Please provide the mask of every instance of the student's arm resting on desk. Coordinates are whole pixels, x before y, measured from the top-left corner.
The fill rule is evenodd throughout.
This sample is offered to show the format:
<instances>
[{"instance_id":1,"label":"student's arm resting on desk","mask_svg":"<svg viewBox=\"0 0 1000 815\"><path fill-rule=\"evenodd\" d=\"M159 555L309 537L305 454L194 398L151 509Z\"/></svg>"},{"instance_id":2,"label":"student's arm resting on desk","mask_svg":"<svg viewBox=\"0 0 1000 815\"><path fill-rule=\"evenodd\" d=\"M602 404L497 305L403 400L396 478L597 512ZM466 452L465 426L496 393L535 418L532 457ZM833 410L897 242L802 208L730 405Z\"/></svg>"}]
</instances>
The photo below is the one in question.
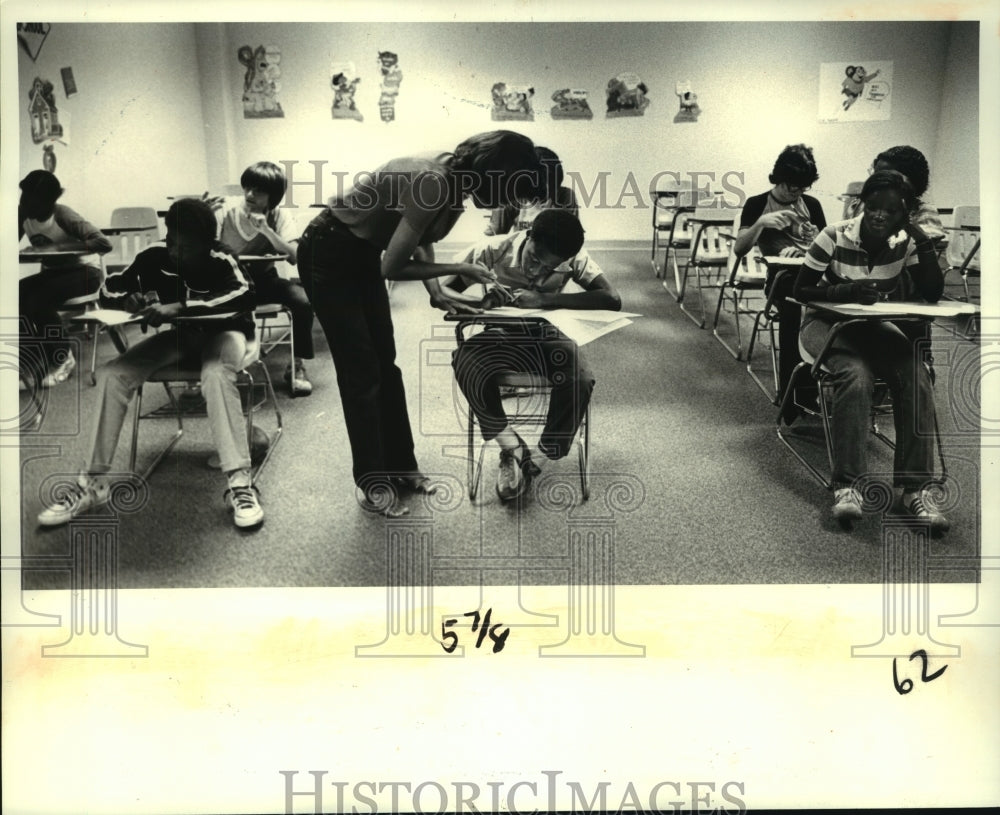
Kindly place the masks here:
<instances>
[{"instance_id":1,"label":"student's arm resting on desk","mask_svg":"<svg viewBox=\"0 0 1000 815\"><path fill-rule=\"evenodd\" d=\"M189 316L201 316L221 312L243 312L251 310L254 305L252 290L244 272L234 257L224 252L213 250L206 266L207 282L208 289L204 291L196 291L188 287L186 301L183 308L177 313Z\"/></svg>"},{"instance_id":2,"label":"student's arm resting on desk","mask_svg":"<svg viewBox=\"0 0 1000 815\"><path fill-rule=\"evenodd\" d=\"M56 222L66 234L79 241L83 248L98 254L105 254L111 251L113 247L111 242L99 229L69 207L62 205L57 205L54 215Z\"/></svg>"},{"instance_id":3,"label":"student's arm resting on desk","mask_svg":"<svg viewBox=\"0 0 1000 815\"><path fill-rule=\"evenodd\" d=\"M515 306L523 308L552 308L593 309L617 311L621 309L621 300L618 293L606 278L599 266L590 257L586 250L582 251L569 261L572 271L572 279L585 290L576 293L553 292L549 293L523 289L515 291Z\"/></svg>"},{"instance_id":4,"label":"student's arm resting on desk","mask_svg":"<svg viewBox=\"0 0 1000 815\"><path fill-rule=\"evenodd\" d=\"M527 309L542 308L550 309L563 308L583 310L588 309L617 311L621 310L621 299L617 292L601 273L585 284L585 291L570 293L559 292L549 293L526 290L518 290L514 292L515 296L514 306Z\"/></svg>"}]
</instances>

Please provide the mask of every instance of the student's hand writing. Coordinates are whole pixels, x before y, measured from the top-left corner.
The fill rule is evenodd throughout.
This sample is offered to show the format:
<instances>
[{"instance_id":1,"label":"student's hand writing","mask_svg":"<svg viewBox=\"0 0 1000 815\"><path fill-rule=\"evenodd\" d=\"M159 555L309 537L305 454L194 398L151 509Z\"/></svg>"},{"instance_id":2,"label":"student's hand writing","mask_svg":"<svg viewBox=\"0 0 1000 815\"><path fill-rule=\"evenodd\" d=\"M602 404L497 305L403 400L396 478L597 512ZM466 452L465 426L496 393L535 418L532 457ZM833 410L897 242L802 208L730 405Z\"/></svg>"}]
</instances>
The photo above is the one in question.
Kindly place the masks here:
<instances>
[{"instance_id":1,"label":"student's hand writing","mask_svg":"<svg viewBox=\"0 0 1000 815\"><path fill-rule=\"evenodd\" d=\"M125 297L122 307L125 311L135 314L145 307L146 303L143 294L137 292L133 292Z\"/></svg>"},{"instance_id":2,"label":"student's hand writing","mask_svg":"<svg viewBox=\"0 0 1000 815\"><path fill-rule=\"evenodd\" d=\"M181 307L181 303L157 303L143 309L138 313L142 318L142 325L156 327L176 316L180 313Z\"/></svg>"},{"instance_id":3,"label":"student's hand writing","mask_svg":"<svg viewBox=\"0 0 1000 815\"><path fill-rule=\"evenodd\" d=\"M527 309L543 307L543 299L541 293L533 290L518 289L513 292L514 296L513 306Z\"/></svg>"},{"instance_id":4,"label":"student's hand writing","mask_svg":"<svg viewBox=\"0 0 1000 815\"><path fill-rule=\"evenodd\" d=\"M802 250L795 246L788 246L779 251L779 256L788 258L795 257L801 257L805 255Z\"/></svg>"}]
</instances>

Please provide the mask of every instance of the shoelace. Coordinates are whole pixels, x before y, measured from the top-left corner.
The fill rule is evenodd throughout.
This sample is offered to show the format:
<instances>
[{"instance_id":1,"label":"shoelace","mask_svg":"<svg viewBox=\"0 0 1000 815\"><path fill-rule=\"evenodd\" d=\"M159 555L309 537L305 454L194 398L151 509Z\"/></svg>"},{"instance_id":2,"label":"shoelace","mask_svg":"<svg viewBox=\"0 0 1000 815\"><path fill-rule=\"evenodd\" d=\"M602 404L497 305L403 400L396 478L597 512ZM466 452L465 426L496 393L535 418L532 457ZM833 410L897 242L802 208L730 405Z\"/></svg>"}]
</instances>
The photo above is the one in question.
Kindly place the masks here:
<instances>
[{"instance_id":1,"label":"shoelace","mask_svg":"<svg viewBox=\"0 0 1000 815\"><path fill-rule=\"evenodd\" d=\"M909 502L909 511L915 516L923 516L925 515L929 517L938 514L935 507L930 507L924 503L924 500L922 496L917 496Z\"/></svg>"},{"instance_id":2,"label":"shoelace","mask_svg":"<svg viewBox=\"0 0 1000 815\"><path fill-rule=\"evenodd\" d=\"M55 503L57 507L69 510L74 505L80 502L86 494L86 488L78 484L74 484L69 486L67 493Z\"/></svg>"},{"instance_id":3,"label":"shoelace","mask_svg":"<svg viewBox=\"0 0 1000 815\"><path fill-rule=\"evenodd\" d=\"M237 511L253 509L257 508L256 492L255 488L247 486L248 487L234 487L230 489L234 506Z\"/></svg>"}]
</instances>

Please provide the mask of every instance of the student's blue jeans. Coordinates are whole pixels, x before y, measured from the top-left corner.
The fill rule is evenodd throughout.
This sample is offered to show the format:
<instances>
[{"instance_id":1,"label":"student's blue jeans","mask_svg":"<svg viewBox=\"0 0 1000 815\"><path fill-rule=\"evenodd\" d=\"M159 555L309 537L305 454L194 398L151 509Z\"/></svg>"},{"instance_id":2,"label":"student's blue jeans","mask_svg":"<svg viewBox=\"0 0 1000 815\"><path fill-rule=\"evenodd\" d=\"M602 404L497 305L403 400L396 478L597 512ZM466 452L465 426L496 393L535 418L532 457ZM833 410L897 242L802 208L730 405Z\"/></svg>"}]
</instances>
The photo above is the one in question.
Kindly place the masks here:
<instances>
[{"instance_id":1,"label":"student's blue jeans","mask_svg":"<svg viewBox=\"0 0 1000 815\"><path fill-rule=\"evenodd\" d=\"M883 378L891 390L896 440L893 485L916 491L933 478L935 409L931 379L912 342L892 322L865 322L848 326L840 332L826 360L826 367L833 373L832 423L833 465L832 479L834 488L849 486L858 478L868 472L867 451L875 378ZM803 347L814 356L819 354L834 323L823 318L808 314L803 321L801 336Z\"/></svg>"},{"instance_id":2,"label":"student's blue jeans","mask_svg":"<svg viewBox=\"0 0 1000 815\"><path fill-rule=\"evenodd\" d=\"M356 237L343 226L320 217L306 228L298 248L298 263L300 278L325 335L334 361L345 421L351 448L355 483L368 491L378 488L380 481L390 474L410 473L417 470L402 374L395 361L394 333L387 292L381 273L381 250L376 246Z\"/></svg>"}]
</instances>

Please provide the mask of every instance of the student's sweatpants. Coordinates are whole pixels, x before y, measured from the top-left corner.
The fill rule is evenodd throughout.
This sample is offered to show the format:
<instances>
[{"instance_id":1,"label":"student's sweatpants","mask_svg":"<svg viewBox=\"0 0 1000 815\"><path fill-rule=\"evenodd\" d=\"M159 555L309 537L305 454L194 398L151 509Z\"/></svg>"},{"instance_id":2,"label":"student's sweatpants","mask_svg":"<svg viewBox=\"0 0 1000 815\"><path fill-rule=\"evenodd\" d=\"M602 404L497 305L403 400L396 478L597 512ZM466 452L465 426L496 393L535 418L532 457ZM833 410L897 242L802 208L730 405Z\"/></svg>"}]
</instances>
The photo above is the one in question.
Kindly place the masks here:
<instances>
[{"instance_id":1,"label":"student's sweatpants","mask_svg":"<svg viewBox=\"0 0 1000 815\"><path fill-rule=\"evenodd\" d=\"M110 471L124 421L136 390L156 370L184 359L201 357L201 385L211 432L224 472L251 467L245 422L236 377L245 356L247 339L240 331L206 331L195 329L162 330L131 347L126 353L103 366L97 372L97 400L89 472L95 474Z\"/></svg>"}]
</instances>

